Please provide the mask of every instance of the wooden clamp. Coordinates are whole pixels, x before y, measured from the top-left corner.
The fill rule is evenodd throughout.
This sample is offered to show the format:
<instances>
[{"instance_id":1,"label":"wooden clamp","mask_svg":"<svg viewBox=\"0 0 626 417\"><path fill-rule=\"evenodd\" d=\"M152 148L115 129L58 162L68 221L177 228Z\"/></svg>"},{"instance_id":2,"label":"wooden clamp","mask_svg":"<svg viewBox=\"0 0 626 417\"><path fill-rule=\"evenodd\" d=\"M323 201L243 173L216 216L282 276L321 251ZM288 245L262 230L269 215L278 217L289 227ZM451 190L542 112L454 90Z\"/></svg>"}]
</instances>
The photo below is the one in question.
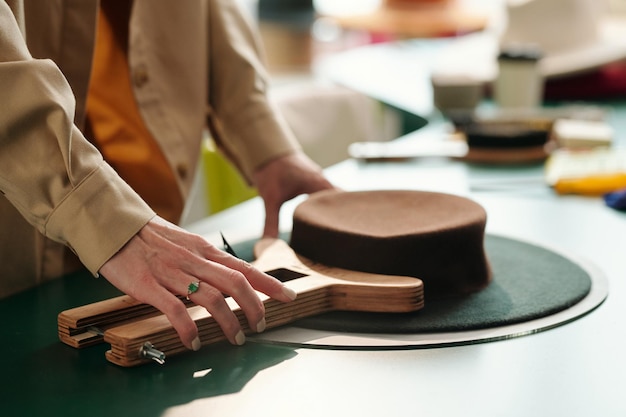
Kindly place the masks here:
<instances>
[{"instance_id":1,"label":"wooden clamp","mask_svg":"<svg viewBox=\"0 0 626 417\"><path fill-rule=\"evenodd\" d=\"M396 313L417 311L424 306L423 285L421 280L411 277L384 275L353 271L321 265L298 255L283 240L271 239L262 239L255 246L255 267L284 281L298 296L293 302L285 303L270 298L264 294L258 293L265 306L266 330L287 324L299 319L328 311L339 310ZM134 366L156 360L160 363L167 356L188 351L165 316L153 307L136 301L127 295L110 299L64 311L58 315L58 333L61 341L75 348L81 348L104 342L112 346L105 356L110 362L126 367ZM190 315L197 325L202 346L227 339L218 324L204 307L196 305L182 297L180 301L186 303ZM228 297L226 301L239 320L245 334L253 333L248 325L243 312L233 299Z\"/></svg>"}]
</instances>

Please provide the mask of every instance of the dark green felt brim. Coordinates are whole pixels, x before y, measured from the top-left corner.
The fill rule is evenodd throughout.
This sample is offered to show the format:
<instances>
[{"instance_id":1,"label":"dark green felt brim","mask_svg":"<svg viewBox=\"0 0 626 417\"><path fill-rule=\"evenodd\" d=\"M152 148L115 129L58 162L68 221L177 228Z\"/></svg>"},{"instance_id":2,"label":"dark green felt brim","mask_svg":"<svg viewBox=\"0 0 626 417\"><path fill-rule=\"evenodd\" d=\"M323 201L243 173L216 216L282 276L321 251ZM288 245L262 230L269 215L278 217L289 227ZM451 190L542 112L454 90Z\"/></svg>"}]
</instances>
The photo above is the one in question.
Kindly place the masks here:
<instances>
[{"instance_id":1,"label":"dark green felt brim","mask_svg":"<svg viewBox=\"0 0 626 417\"><path fill-rule=\"evenodd\" d=\"M546 317L564 310L582 300L591 290L591 277L583 268L568 258L542 247L503 237L487 235L485 239L485 248L493 273L493 280L485 289L469 295L431 300L425 292L426 306L418 312L397 314L335 311L299 320L292 325L311 329L344 332L383 333L419 333L469 331L509 325ZM232 245L238 256L248 260L253 259L253 240Z\"/></svg>"}]
</instances>

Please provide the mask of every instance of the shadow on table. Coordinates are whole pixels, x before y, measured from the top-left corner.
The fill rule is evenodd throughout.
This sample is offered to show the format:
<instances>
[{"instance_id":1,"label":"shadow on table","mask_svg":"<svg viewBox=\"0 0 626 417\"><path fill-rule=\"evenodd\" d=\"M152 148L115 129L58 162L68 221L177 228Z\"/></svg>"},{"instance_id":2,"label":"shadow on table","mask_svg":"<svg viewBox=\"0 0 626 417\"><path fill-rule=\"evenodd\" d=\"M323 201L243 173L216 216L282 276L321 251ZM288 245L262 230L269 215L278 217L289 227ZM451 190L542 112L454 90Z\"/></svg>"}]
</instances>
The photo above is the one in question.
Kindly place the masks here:
<instances>
[{"instance_id":1,"label":"shadow on table","mask_svg":"<svg viewBox=\"0 0 626 417\"><path fill-rule=\"evenodd\" d=\"M158 416L168 408L188 403L195 400L239 392L261 371L298 355L292 348L248 342L245 346L237 347L223 343L213 346L206 346L200 351L168 358L164 365L148 364L132 368L123 368L106 361L104 354L108 347L97 346L78 351L59 342L42 349L27 358L13 363L3 376L2 406L4 415L20 415L109 416L113 415Z\"/></svg>"},{"instance_id":2,"label":"shadow on table","mask_svg":"<svg viewBox=\"0 0 626 417\"><path fill-rule=\"evenodd\" d=\"M2 332L0 347L0 402L3 416L42 416L47 415L82 416L159 416L168 408L200 399L238 392L261 371L298 355L292 348L258 344L250 342L243 346L232 346L226 342L204 347L200 350L167 358L165 365L152 363L131 368L120 367L107 361L104 354L111 346L104 344L78 350L61 343L57 336L56 315L65 309L117 295L117 291L104 280L97 280L85 274L75 274L0 301L0 317Z\"/></svg>"}]
</instances>

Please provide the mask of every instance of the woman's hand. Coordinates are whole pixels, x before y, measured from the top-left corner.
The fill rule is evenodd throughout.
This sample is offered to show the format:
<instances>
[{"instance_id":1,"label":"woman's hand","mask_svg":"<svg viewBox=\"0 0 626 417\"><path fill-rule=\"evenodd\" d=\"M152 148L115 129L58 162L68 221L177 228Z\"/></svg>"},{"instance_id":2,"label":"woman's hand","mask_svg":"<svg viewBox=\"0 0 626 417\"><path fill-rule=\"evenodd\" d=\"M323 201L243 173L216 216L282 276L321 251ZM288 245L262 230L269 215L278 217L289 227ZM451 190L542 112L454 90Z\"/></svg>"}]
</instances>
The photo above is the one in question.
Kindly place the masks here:
<instances>
[{"instance_id":1,"label":"woman's hand","mask_svg":"<svg viewBox=\"0 0 626 417\"><path fill-rule=\"evenodd\" d=\"M245 337L238 320L225 301L223 293L231 295L244 312L251 329L261 332L265 327L265 313L263 304L254 290L262 292L275 299L286 302L295 299L296 293L274 278L256 269L248 263L232 256L210 244L200 236L188 232L157 216L145 226L114 256L101 267L100 273L120 290L139 301L152 305L165 314L177 332L186 347L197 351L201 346L196 325L189 315L183 302L175 295L187 295L189 283L199 282L199 289L188 296L193 302L206 308L219 324L229 341L240 346L245 342Z\"/></svg>"},{"instance_id":2,"label":"woman's hand","mask_svg":"<svg viewBox=\"0 0 626 417\"><path fill-rule=\"evenodd\" d=\"M256 170L253 175L253 181L264 202L266 215L263 237L277 238L279 231L279 212L283 203L302 194L309 194L334 187L324 176L321 168L303 153L299 152L274 159Z\"/></svg>"}]
</instances>

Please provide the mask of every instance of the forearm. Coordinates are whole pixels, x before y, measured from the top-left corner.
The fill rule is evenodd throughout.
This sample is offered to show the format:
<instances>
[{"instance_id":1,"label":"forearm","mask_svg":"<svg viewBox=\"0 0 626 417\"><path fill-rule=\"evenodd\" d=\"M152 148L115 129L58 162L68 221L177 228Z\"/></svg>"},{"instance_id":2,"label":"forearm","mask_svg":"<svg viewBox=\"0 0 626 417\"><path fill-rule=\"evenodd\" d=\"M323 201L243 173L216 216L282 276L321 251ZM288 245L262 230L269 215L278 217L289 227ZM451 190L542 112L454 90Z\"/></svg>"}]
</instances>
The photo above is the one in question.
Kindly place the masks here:
<instances>
[{"instance_id":1,"label":"forearm","mask_svg":"<svg viewBox=\"0 0 626 417\"><path fill-rule=\"evenodd\" d=\"M73 124L74 104L72 91L58 68L50 60L36 60L31 58L10 11L4 2L0 2L0 90L3 96L0 100L0 190L32 225L48 237L71 246L93 273L154 215L141 199L125 184L103 160L100 154L83 136Z\"/></svg>"}]
</instances>

